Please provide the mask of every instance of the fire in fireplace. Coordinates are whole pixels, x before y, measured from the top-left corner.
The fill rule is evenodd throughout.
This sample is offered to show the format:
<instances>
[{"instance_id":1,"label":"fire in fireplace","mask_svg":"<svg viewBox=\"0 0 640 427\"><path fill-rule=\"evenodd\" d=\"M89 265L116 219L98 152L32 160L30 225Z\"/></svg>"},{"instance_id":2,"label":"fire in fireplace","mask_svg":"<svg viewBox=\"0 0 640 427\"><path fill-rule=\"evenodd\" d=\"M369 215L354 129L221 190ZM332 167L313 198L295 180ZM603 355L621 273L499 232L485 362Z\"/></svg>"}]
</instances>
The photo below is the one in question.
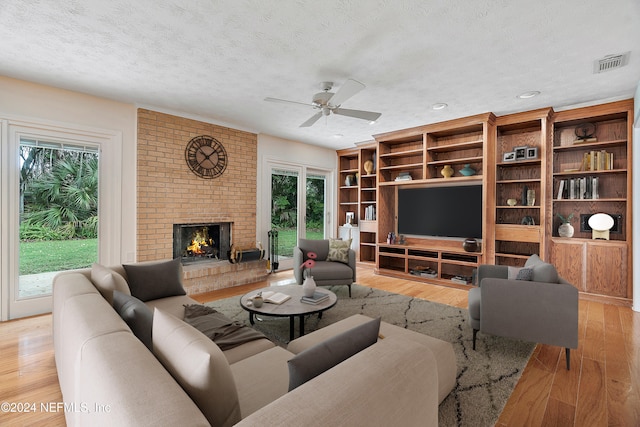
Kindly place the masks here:
<instances>
[{"instance_id":1,"label":"fire in fireplace","mask_svg":"<svg viewBox=\"0 0 640 427\"><path fill-rule=\"evenodd\" d=\"M200 261L217 260L227 260L230 248L231 236L231 223L225 223L187 224L174 224L173 229L173 246L174 258L181 257L183 264Z\"/></svg>"}]
</instances>

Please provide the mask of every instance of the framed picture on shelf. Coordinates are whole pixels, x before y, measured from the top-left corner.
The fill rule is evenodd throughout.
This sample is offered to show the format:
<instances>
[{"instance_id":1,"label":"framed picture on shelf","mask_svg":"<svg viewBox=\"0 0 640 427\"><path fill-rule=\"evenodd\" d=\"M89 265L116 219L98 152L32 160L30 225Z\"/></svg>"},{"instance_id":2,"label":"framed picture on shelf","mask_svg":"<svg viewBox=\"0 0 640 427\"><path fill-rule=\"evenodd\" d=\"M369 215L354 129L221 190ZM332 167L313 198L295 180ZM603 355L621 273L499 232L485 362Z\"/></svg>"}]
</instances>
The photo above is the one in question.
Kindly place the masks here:
<instances>
[{"instance_id":1,"label":"framed picture on shelf","mask_svg":"<svg viewBox=\"0 0 640 427\"><path fill-rule=\"evenodd\" d=\"M517 161L526 159L527 151L528 147L524 146L520 147L516 147L514 148L515 160Z\"/></svg>"},{"instance_id":2,"label":"framed picture on shelf","mask_svg":"<svg viewBox=\"0 0 640 427\"><path fill-rule=\"evenodd\" d=\"M345 224L353 225L355 216L355 213L353 212L346 212L346 220Z\"/></svg>"},{"instance_id":3,"label":"framed picture on shelf","mask_svg":"<svg viewBox=\"0 0 640 427\"><path fill-rule=\"evenodd\" d=\"M538 151L537 147L528 147L526 150L526 159L536 159L538 156Z\"/></svg>"},{"instance_id":4,"label":"framed picture on shelf","mask_svg":"<svg viewBox=\"0 0 640 427\"><path fill-rule=\"evenodd\" d=\"M503 155L503 162L510 162L515 161L516 157L515 156L515 152L505 152Z\"/></svg>"}]
</instances>

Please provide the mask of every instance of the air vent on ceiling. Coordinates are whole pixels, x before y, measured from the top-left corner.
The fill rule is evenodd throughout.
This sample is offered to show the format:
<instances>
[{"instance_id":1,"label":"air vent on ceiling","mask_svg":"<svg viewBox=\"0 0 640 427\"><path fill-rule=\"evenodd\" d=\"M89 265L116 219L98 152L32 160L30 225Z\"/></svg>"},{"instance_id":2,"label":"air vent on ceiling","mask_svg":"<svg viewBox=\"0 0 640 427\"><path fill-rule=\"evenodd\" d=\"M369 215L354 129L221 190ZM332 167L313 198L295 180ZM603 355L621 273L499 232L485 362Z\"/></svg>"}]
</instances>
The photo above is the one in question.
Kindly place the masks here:
<instances>
[{"instance_id":1,"label":"air vent on ceiling","mask_svg":"<svg viewBox=\"0 0 640 427\"><path fill-rule=\"evenodd\" d=\"M600 73L623 67L628 63L630 52L626 52L626 53L614 55L608 55L603 58L594 61L594 73Z\"/></svg>"}]
</instances>

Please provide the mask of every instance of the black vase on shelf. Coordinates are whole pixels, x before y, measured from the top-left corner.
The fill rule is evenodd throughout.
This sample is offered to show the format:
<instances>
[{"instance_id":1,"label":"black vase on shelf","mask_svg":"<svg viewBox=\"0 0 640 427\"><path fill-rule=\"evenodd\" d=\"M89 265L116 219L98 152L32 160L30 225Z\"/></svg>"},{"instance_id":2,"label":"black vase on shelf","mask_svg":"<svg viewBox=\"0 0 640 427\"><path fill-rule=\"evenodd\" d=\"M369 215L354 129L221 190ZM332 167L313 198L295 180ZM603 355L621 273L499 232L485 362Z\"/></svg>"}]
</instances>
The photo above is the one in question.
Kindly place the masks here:
<instances>
[{"instance_id":1,"label":"black vase on shelf","mask_svg":"<svg viewBox=\"0 0 640 427\"><path fill-rule=\"evenodd\" d=\"M525 186L523 186L522 195L522 206L527 206L527 200L528 188L525 184Z\"/></svg>"}]
</instances>

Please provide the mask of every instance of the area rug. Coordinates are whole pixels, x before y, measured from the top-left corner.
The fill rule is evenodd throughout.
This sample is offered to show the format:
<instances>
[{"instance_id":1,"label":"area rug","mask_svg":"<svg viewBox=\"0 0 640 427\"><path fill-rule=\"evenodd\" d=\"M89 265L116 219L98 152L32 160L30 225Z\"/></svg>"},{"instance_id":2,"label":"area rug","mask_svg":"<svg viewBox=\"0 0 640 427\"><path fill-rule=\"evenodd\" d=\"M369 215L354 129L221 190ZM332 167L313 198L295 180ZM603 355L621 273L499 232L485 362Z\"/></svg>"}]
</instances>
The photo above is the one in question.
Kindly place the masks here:
<instances>
[{"instance_id":1,"label":"area rug","mask_svg":"<svg viewBox=\"0 0 640 427\"><path fill-rule=\"evenodd\" d=\"M472 350L472 330L468 323L467 310L357 285L352 285L352 295L351 299L345 286L329 288L338 295L337 305L325 312L320 320L316 314L305 319L305 331L310 332L358 313L373 317L381 316L383 321L453 343L458 368L455 388L439 407L439 426L494 426L534 349L535 344L478 333L476 350ZM264 317L253 326L279 345L285 347L289 337L289 318ZM239 296L206 304L234 319L249 324L247 312L239 306Z\"/></svg>"}]
</instances>

